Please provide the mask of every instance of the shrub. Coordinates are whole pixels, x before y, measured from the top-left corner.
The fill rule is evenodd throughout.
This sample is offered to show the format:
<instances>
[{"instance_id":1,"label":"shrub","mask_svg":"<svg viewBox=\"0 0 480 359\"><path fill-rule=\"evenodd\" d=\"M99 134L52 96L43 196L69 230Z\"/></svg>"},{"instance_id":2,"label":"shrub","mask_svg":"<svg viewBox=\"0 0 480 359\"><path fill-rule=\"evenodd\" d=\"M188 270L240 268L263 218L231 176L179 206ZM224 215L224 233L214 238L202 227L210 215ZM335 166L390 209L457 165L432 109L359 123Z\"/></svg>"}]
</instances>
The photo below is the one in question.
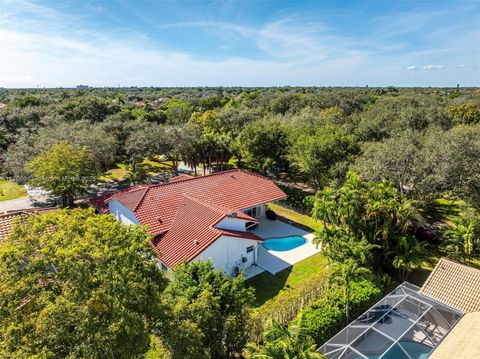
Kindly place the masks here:
<instances>
[{"instance_id":1,"label":"shrub","mask_svg":"<svg viewBox=\"0 0 480 359\"><path fill-rule=\"evenodd\" d=\"M294 287L281 292L275 297L266 302L254 311L249 326L249 337L251 341L257 342L261 341L265 324L268 320L272 320L281 325L287 325L293 319L309 304L318 300L323 296L325 279L325 274L314 276L303 281Z\"/></svg>"},{"instance_id":2,"label":"shrub","mask_svg":"<svg viewBox=\"0 0 480 359\"><path fill-rule=\"evenodd\" d=\"M345 326L345 302L343 293L341 288L332 288L325 291L321 299L309 305L306 309L302 311L304 318L304 324L307 330L307 334L313 338L318 345L322 344L330 338ZM380 286L372 281L366 279L352 283L351 289L350 308L351 318L356 318L382 297L382 292Z\"/></svg>"},{"instance_id":3,"label":"shrub","mask_svg":"<svg viewBox=\"0 0 480 359\"><path fill-rule=\"evenodd\" d=\"M286 193L288 197L284 200L281 201L281 204L285 206L305 214L310 214L313 208L314 200L314 196L307 192L301 190L297 188L278 184L279 187Z\"/></svg>"}]
</instances>

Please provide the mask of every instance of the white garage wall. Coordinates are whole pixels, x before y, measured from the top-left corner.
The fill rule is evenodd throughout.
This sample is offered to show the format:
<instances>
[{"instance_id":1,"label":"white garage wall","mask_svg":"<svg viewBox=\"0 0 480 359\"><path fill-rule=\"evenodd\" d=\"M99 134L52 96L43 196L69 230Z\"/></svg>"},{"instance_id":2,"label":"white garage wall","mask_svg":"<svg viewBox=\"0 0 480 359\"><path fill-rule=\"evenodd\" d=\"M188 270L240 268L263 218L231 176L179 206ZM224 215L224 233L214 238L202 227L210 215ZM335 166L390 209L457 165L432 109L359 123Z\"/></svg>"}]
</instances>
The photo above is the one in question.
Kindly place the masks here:
<instances>
[{"instance_id":1,"label":"white garage wall","mask_svg":"<svg viewBox=\"0 0 480 359\"><path fill-rule=\"evenodd\" d=\"M139 224L139 223L134 214L131 210L124 206L119 202L116 200L112 200L108 203L109 205L109 209L110 213L114 215L117 220L127 225L134 224Z\"/></svg>"},{"instance_id":2,"label":"white garage wall","mask_svg":"<svg viewBox=\"0 0 480 359\"><path fill-rule=\"evenodd\" d=\"M258 242L254 240L225 236L221 236L221 237L200 254L193 261L203 260L204 261L211 259L216 269L220 268L227 274L233 274L235 267L239 266L240 270L247 268L254 263L254 256L255 250L247 254L247 247L252 246L255 248ZM247 263L241 263L242 255L247 258Z\"/></svg>"}]
</instances>

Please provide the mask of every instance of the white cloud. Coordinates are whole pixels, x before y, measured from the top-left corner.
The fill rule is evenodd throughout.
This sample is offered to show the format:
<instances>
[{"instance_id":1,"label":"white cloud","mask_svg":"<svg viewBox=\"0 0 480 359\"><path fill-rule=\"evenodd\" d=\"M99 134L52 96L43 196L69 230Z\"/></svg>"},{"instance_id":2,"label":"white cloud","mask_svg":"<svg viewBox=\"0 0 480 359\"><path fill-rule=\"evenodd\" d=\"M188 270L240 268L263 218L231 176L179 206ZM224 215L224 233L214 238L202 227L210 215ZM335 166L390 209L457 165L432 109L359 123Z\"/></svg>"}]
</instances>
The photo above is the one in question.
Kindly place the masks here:
<instances>
[{"instance_id":1,"label":"white cloud","mask_svg":"<svg viewBox=\"0 0 480 359\"><path fill-rule=\"evenodd\" d=\"M439 70L444 68L444 66L442 65L438 65L428 64L430 65L426 65L422 67L423 69L428 70Z\"/></svg>"},{"instance_id":2,"label":"white cloud","mask_svg":"<svg viewBox=\"0 0 480 359\"><path fill-rule=\"evenodd\" d=\"M420 51L408 51L399 43L373 38L332 35L333 31L320 21L308 17L300 17L292 14L254 27L218 21L194 21L157 25L157 29L190 28L194 31L210 27L219 37L225 36L234 40L241 39L257 49L256 56L242 56L223 58L199 58L191 53L160 46L145 34L128 33L128 29L122 32L96 32L77 22L78 18L42 7L29 7L28 2L21 2L23 8L37 15L33 18L23 16L21 11L6 11L0 15L0 86L10 87L55 86L74 86L81 83L93 86L213 86L328 85L375 86L398 85L424 85L437 86L450 85L451 81L475 85L475 76L470 75L478 68L471 65L446 66L440 65L415 66L411 63L467 63L473 58L457 38L455 52L446 47L434 47ZM477 33L473 32L462 37L469 48ZM458 60L445 59L452 53L460 54ZM442 78L428 70L443 69ZM405 69L409 70L412 76L405 82ZM224 42L235 47L235 41Z\"/></svg>"}]
</instances>

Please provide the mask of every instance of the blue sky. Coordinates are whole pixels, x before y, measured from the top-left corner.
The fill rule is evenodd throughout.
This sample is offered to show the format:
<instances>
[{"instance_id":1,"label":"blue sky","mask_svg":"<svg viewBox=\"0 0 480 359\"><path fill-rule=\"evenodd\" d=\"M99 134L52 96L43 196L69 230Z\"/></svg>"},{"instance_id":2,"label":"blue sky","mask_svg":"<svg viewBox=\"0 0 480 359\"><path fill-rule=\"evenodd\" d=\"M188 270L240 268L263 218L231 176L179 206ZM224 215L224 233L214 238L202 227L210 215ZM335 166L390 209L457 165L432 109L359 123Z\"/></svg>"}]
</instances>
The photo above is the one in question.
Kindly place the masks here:
<instances>
[{"instance_id":1,"label":"blue sky","mask_svg":"<svg viewBox=\"0 0 480 359\"><path fill-rule=\"evenodd\" d=\"M381 1L233 1L108 1L68 1L64 0L46 1L0 0L0 87L52 87L85 84L95 86L390 86L480 86L480 0L434 1L385 0Z\"/></svg>"}]
</instances>

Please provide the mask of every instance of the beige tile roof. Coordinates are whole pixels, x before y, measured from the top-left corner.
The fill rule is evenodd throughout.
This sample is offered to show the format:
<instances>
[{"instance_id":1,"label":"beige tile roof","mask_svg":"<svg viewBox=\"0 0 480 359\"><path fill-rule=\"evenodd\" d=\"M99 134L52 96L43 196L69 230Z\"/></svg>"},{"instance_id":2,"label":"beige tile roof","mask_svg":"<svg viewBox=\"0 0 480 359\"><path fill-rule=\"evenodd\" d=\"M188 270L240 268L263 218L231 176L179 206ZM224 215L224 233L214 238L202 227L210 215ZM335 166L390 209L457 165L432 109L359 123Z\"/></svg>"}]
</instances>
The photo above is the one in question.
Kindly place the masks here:
<instances>
[{"instance_id":1,"label":"beige tile roof","mask_svg":"<svg viewBox=\"0 0 480 359\"><path fill-rule=\"evenodd\" d=\"M465 314L456 325L444 339L431 355L428 359L451 359L455 358L468 359L476 359L480 358L480 312L479 312Z\"/></svg>"},{"instance_id":2,"label":"beige tile roof","mask_svg":"<svg viewBox=\"0 0 480 359\"><path fill-rule=\"evenodd\" d=\"M480 311L480 270L442 258L438 263L424 284L420 291L423 294L431 297L443 303L467 313Z\"/></svg>"}]
</instances>

